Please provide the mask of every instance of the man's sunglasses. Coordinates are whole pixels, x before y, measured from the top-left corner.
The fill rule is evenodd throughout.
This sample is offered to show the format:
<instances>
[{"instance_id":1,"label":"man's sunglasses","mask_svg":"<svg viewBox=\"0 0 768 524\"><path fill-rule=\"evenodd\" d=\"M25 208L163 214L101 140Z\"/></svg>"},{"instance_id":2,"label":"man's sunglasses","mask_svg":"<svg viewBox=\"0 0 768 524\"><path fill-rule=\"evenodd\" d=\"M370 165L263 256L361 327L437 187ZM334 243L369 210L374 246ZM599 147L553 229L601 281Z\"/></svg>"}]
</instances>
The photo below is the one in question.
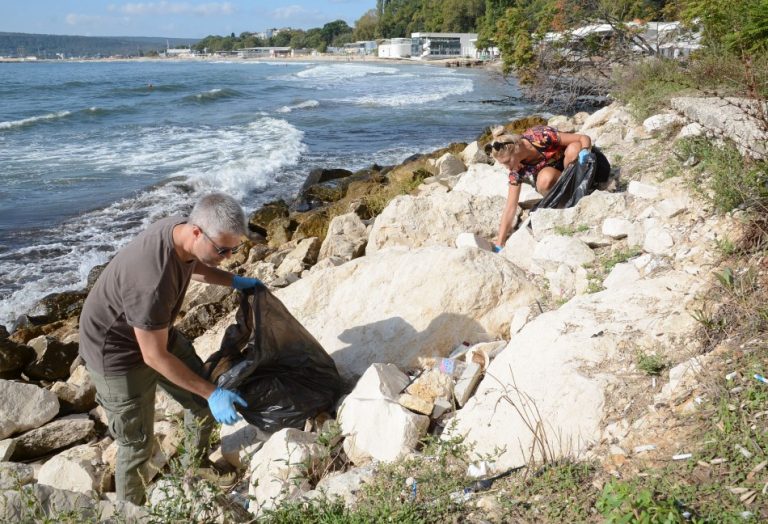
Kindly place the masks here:
<instances>
[{"instance_id":1,"label":"man's sunglasses","mask_svg":"<svg viewBox=\"0 0 768 524\"><path fill-rule=\"evenodd\" d=\"M202 229L198 225L197 227L201 232L208 240L212 244L216 251L219 256L223 257L229 254L236 254L243 245L243 243L238 244L237 246L231 247L221 247L216 244Z\"/></svg>"}]
</instances>

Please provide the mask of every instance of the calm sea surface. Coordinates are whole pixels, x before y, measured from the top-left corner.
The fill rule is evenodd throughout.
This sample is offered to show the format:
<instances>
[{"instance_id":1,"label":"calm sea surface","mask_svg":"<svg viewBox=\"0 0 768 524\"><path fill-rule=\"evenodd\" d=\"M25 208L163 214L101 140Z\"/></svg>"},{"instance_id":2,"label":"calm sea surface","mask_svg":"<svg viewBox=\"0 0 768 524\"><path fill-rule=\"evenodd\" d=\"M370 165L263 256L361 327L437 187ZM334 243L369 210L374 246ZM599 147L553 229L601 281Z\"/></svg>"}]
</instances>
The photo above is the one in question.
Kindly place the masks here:
<instances>
[{"instance_id":1,"label":"calm sea surface","mask_svg":"<svg viewBox=\"0 0 768 524\"><path fill-rule=\"evenodd\" d=\"M412 154L475 138L485 126L527 114L527 106L489 103L517 93L515 86L483 71L422 65L351 62L223 62L25 63L0 63L0 323L9 326L18 315L29 311L37 300L50 293L83 287L90 268L108 260L115 251L153 221L169 214L186 213L199 195L218 189L236 196L248 212L269 200L294 197L311 168L337 167L355 170L373 164L395 164Z\"/></svg>"}]
</instances>

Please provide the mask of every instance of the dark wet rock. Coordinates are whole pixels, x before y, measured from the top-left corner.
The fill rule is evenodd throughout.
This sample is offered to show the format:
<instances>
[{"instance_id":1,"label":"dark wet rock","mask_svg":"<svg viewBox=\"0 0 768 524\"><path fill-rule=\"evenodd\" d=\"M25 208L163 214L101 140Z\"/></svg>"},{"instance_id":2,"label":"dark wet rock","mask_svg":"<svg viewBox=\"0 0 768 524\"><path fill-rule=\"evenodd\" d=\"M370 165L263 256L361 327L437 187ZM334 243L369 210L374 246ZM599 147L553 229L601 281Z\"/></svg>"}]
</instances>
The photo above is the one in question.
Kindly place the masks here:
<instances>
[{"instance_id":1,"label":"dark wet rock","mask_svg":"<svg viewBox=\"0 0 768 524\"><path fill-rule=\"evenodd\" d=\"M287 218L289 214L289 206L284 200L277 200L266 204L252 213L249 219L249 229L263 236L267 236L269 224L274 220L280 218Z\"/></svg>"},{"instance_id":2,"label":"dark wet rock","mask_svg":"<svg viewBox=\"0 0 768 524\"><path fill-rule=\"evenodd\" d=\"M36 359L24 368L24 374L32 379L45 380L55 380L66 379L69 375L70 366L78 355L78 343L63 343L55 338L47 336L41 336L29 341L28 345L36 352Z\"/></svg>"},{"instance_id":3,"label":"dark wet rock","mask_svg":"<svg viewBox=\"0 0 768 524\"><path fill-rule=\"evenodd\" d=\"M270 222L267 232L268 245L271 247L277 247L291 240L293 231L296 227L291 219L286 217L284 218L276 218Z\"/></svg>"},{"instance_id":4,"label":"dark wet rock","mask_svg":"<svg viewBox=\"0 0 768 524\"><path fill-rule=\"evenodd\" d=\"M86 297L87 293L83 291L68 291L64 292L49 294L36 303L30 312L30 317L34 324L48 324L59 320L63 320L75 316L79 316Z\"/></svg>"},{"instance_id":5,"label":"dark wet rock","mask_svg":"<svg viewBox=\"0 0 768 524\"><path fill-rule=\"evenodd\" d=\"M310 172L302 187L301 192L313 185L314 185L351 176L353 173L345 169L328 169L318 168L310 171Z\"/></svg>"},{"instance_id":6,"label":"dark wet rock","mask_svg":"<svg viewBox=\"0 0 768 524\"><path fill-rule=\"evenodd\" d=\"M7 379L11 379L18 378L25 367L35 359L36 353L31 347L17 343L11 340L7 337L0 337L0 378Z\"/></svg>"}]
</instances>

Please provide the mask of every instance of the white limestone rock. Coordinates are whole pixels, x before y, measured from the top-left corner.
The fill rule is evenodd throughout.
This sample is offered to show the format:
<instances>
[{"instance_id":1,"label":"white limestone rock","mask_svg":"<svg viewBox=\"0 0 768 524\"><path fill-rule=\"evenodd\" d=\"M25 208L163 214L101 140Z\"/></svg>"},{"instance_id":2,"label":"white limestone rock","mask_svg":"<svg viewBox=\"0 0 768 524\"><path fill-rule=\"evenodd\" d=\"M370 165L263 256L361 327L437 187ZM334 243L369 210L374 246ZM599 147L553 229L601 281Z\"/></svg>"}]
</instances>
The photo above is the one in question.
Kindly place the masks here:
<instances>
[{"instance_id":1,"label":"white limestone rock","mask_svg":"<svg viewBox=\"0 0 768 524\"><path fill-rule=\"evenodd\" d=\"M521 225L507 240L501 254L508 260L518 267L525 271L529 271L532 261L532 256L535 250L537 243L531 231L528 227Z\"/></svg>"},{"instance_id":2,"label":"white limestone rock","mask_svg":"<svg viewBox=\"0 0 768 524\"><path fill-rule=\"evenodd\" d=\"M373 480L376 469L372 464L366 466L353 468L342 473L331 474L322 478L317 484L316 489L330 500L339 499L343 500L346 507L352 507L356 501L359 492L364 484L369 483Z\"/></svg>"},{"instance_id":3,"label":"white limestone rock","mask_svg":"<svg viewBox=\"0 0 768 524\"><path fill-rule=\"evenodd\" d=\"M665 227L652 227L647 230L643 244L643 250L654 255L666 256L670 256L673 254L672 249L675 243L673 237Z\"/></svg>"},{"instance_id":4,"label":"white limestone rock","mask_svg":"<svg viewBox=\"0 0 768 524\"><path fill-rule=\"evenodd\" d=\"M605 219L602 225L601 232L605 235L614 239L621 239L627 237L632 230L633 226L632 222L626 219L620 218L612 218L610 217Z\"/></svg>"},{"instance_id":5,"label":"white limestone rock","mask_svg":"<svg viewBox=\"0 0 768 524\"><path fill-rule=\"evenodd\" d=\"M55 394L47 390L34 385L21 383L0 379L0 396L3 400L0 404L0 440L14 434L31 429L38 428L55 417L59 410L59 401Z\"/></svg>"},{"instance_id":6,"label":"white limestone rock","mask_svg":"<svg viewBox=\"0 0 768 524\"><path fill-rule=\"evenodd\" d=\"M315 237L302 239L298 244L294 250L290 251L277 268L276 273L277 277L285 277L292 273L299 274L305 269L311 266L316 262L321 245L319 239Z\"/></svg>"},{"instance_id":7,"label":"white limestone rock","mask_svg":"<svg viewBox=\"0 0 768 524\"><path fill-rule=\"evenodd\" d=\"M547 121L547 125L558 129L558 131L568 133L572 133L576 131L576 125L572 119L567 116L563 115L558 115L553 117L552 117Z\"/></svg>"},{"instance_id":8,"label":"white limestone rock","mask_svg":"<svg viewBox=\"0 0 768 524\"><path fill-rule=\"evenodd\" d=\"M464 150L459 155L460 159L466 166L471 167L472 164L481 163L488 163L489 158L485 151L480 147L478 142L474 141L466 146Z\"/></svg>"},{"instance_id":9,"label":"white limestone rock","mask_svg":"<svg viewBox=\"0 0 768 524\"><path fill-rule=\"evenodd\" d=\"M87 493L98 491L101 485L101 476L97 465L101 464L101 450L96 446L86 444L71 448L60 453L44 463L38 474L38 483L65 490Z\"/></svg>"},{"instance_id":10,"label":"white limestone rock","mask_svg":"<svg viewBox=\"0 0 768 524\"><path fill-rule=\"evenodd\" d=\"M412 452L422 436L426 433L430 417L414 413L400 405L397 401L400 392L408 383L408 377L391 364L373 364L363 375L352 392L345 398L339 411L338 421L345 436L343 447L347 455L354 464L364 464L373 459L385 462L395 461Z\"/></svg>"},{"instance_id":11,"label":"white limestone rock","mask_svg":"<svg viewBox=\"0 0 768 524\"><path fill-rule=\"evenodd\" d=\"M239 469L244 465L250 463L251 458L263 445L271 436L271 435L242 419L231 425L222 425L220 433L221 445L221 452L226 461Z\"/></svg>"},{"instance_id":12,"label":"white limestone rock","mask_svg":"<svg viewBox=\"0 0 768 524\"><path fill-rule=\"evenodd\" d=\"M579 458L602 437L602 423L606 418L607 385L626 380L619 368L614 376L604 365L609 360L621 357L622 347L673 345L672 341L687 340L698 328L686 310L703 284L685 273L671 272L658 278L638 281L636 285L575 297L558 309L539 315L511 339L506 349L494 360L475 394L454 418L455 424L444 433L444 439L463 434L475 454L491 453L499 449L505 450L496 458L495 469L499 471L527 464L531 458L542 458L529 428L541 424L539 437L545 439L553 454L549 459L565 456Z\"/></svg>"},{"instance_id":13,"label":"white limestone rock","mask_svg":"<svg viewBox=\"0 0 768 524\"><path fill-rule=\"evenodd\" d=\"M439 178L452 177L465 172L467 168L461 160L451 153L447 153L435 160L431 159L427 161L427 170Z\"/></svg>"},{"instance_id":14,"label":"white limestone rock","mask_svg":"<svg viewBox=\"0 0 768 524\"><path fill-rule=\"evenodd\" d=\"M679 139L698 137L702 136L706 133L706 129L702 125L697 122L693 122L684 126L680 131L675 139L676 140L681 140Z\"/></svg>"},{"instance_id":15,"label":"white limestone rock","mask_svg":"<svg viewBox=\"0 0 768 524\"><path fill-rule=\"evenodd\" d=\"M656 135L671 130L672 128L685 125L686 121L685 119L674 113L666 113L652 116L643 121L643 127L650 135Z\"/></svg>"},{"instance_id":16,"label":"white limestone rock","mask_svg":"<svg viewBox=\"0 0 768 524\"><path fill-rule=\"evenodd\" d=\"M466 171L455 186L453 191L460 191L471 195L485 197L498 197L506 199L508 192L509 184L508 173L507 169L498 164L491 165L485 164L472 164Z\"/></svg>"},{"instance_id":17,"label":"white limestone rock","mask_svg":"<svg viewBox=\"0 0 768 524\"><path fill-rule=\"evenodd\" d=\"M661 194L661 190L656 186L651 185L632 180L629 184L627 191L629 194L641 199L656 200Z\"/></svg>"},{"instance_id":18,"label":"white limestone rock","mask_svg":"<svg viewBox=\"0 0 768 524\"><path fill-rule=\"evenodd\" d=\"M475 196L455 190L449 193L436 195L431 197L417 197L405 195L394 198L375 220L366 249L366 254L371 255L386 248L399 247L410 249L429 245L453 246L456 235L463 232L470 232L483 237L492 237L498 228L498 221L504 208L505 200L498 197Z\"/></svg>"},{"instance_id":19,"label":"white limestone rock","mask_svg":"<svg viewBox=\"0 0 768 524\"><path fill-rule=\"evenodd\" d=\"M640 273L634 265L630 263L620 263L615 266L603 282L603 287L609 290L624 286L633 285L636 281L640 279Z\"/></svg>"},{"instance_id":20,"label":"white limestone rock","mask_svg":"<svg viewBox=\"0 0 768 524\"><path fill-rule=\"evenodd\" d=\"M571 268L577 268L594 261L596 257L593 251L582 241L573 237L557 235L550 235L543 238L538 242L532 256L532 262L531 271L538 274L541 274L547 271L556 271L561 263Z\"/></svg>"},{"instance_id":21,"label":"white limestone rock","mask_svg":"<svg viewBox=\"0 0 768 524\"><path fill-rule=\"evenodd\" d=\"M492 250L492 244L486 239L471 233L461 233L457 236L455 244L457 248L471 248L482 249L488 251Z\"/></svg>"},{"instance_id":22,"label":"white limestone rock","mask_svg":"<svg viewBox=\"0 0 768 524\"><path fill-rule=\"evenodd\" d=\"M332 257L343 261L347 261L363 255L367 241L368 233L365 225L355 212L334 217L329 224L327 234L322 244L318 257L319 261Z\"/></svg>"},{"instance_id":23,"label":"white limestone rock","mask_svg":"<svg viewBox=\"0 0 768 524\"><path fill-rule=\"evenodd\" d=\"M15 439L10 438L0 441L0 462L8 461L12 455L15 448Z\"/></svg>"},{"instance_id":24,"label":"white limestone rock","mask_svg":"<svg viewBox=\"0 0 768 524\"><path fill-rule=\"evenodd\" d=\"M265 509L273 509L283 501L298 498L311 487L307 475L309 471L318 470L324 460L321 447L316 443L316 435L291 428L286 428L275 433L253 457L250 464L251 472L248 495L254 498L249 507L251 514L260 515Z\"/></svg>"},{"instance_id":25,"label":"white limestone rock","mask_svg":"<svg viewBox=\"0 0 768 524\"><path fill-rule=\"evenodd\" d=\"M457 340L474 343L507 335L513 311L532 302L536 290L521 271L499 255L481 250L432 247L408 251L389 250L350 261L341 266L314 273L275 294L299 321L320 343L333 358L341 374L347 378L359 376L374 362L390 362L404 369L416 364L417 357L424 355L446 356Z\"/></svg>"}]
</instances>

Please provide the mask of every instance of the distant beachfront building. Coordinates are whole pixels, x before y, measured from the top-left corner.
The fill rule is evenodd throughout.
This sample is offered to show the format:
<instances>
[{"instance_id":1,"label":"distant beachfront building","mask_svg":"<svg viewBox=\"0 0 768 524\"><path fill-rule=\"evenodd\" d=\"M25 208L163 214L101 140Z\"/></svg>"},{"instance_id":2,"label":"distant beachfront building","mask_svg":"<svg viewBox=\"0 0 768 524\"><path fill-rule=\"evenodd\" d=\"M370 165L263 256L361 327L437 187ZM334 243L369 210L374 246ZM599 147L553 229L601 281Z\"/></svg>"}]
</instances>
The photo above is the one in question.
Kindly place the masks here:
<instances>
[{"instance_id":1,"label":"distant beachfront building","mask_svg":"<svg viewBox=\"0 0 768 524\"><path fill-rule=\"evenodd\" d=\"M374 54L377 49L377 43L374 41L359 41L345 44L341 49L342 52L349 55L367 55Z\"/></svg>"},{"instance_id":2,"label":"distant beachfront building","mask_svg":"<svg viewBox=\"0 0 768 524\"><path fill-rule=\"evenodd\" d=\"M191 49L187 48L171 49L170 48L165 50L165 56L169 58L189 58L193 56L193 53Z\"/></svg>"},{"instance_id":3,"label":"distant beachfront building","mask_svg":"<svg viewBox=\"0 0 768 524\"><path fill-rule=\"evenodd\" d=\"M412 49L411 56L415 58L428 59L451 58L457 58L461 57L476 58L477 54L476 44L478 35L474 33L439 33L417 32L411 34L412 44Z\"/></svg>"},{"instance_id":4,"label":"distant beachfront building","mask_svg":"<svg viewBox=\"0 0 768 524\"><path fill-rule=\"evenodd\" d=\"M410 58L412 51L412 38L393 38L391 39L385 39L378 44L378 57L383 58Z\"/></svg>"},{"instance_id":5,"label":"distant beachfront building","mask_svg":"<svg viewBox=\"0 0 768 524\"><path fill-rule=\"evenodd\" d=\"M292 47L253 47L251 48L244 48L237 50L237 56L241 58L275 58L292 56Z\"/></svg>"}]
</instances>

